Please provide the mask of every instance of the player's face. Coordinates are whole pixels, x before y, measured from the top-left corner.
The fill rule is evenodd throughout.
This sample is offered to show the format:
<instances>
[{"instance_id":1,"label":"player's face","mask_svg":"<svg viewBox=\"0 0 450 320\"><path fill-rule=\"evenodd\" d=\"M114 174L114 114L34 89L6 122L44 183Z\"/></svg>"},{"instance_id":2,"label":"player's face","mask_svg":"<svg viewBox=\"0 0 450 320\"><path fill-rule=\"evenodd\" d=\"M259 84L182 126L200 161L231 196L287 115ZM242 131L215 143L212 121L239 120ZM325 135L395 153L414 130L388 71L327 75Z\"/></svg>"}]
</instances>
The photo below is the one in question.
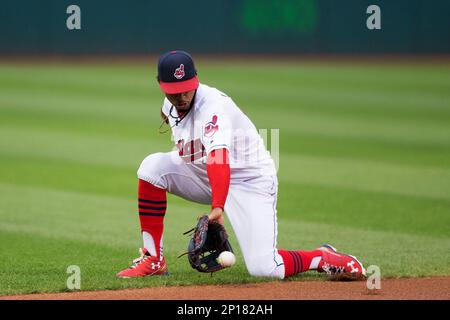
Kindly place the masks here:
<instances>
[{"instance_id":1,"label":"player's face","mask_svg":"<svg viewBox=\"0 0 450 320\"><path fill-rule=\"evenodd\" d=\"M179 111L187 111L190 107L192 101L195 94L195 90L191 90L193 91L182 92L184 93L172 94L166 94L167 99L174 105L178 112Z\"/></svg>"}]
</instances>

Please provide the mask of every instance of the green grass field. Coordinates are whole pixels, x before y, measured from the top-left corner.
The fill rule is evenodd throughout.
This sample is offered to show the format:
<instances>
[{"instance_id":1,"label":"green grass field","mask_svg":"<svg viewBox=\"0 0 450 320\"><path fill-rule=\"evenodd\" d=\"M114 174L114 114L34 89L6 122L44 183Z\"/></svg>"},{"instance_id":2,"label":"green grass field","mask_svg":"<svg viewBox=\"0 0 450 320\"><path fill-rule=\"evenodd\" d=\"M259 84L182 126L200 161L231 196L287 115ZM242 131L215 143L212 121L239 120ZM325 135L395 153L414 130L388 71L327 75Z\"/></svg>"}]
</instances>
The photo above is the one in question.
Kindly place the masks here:
<instances>
[{"instance_id":1,"label":"green grass field","mask_svg":"<svg viewBox=\"0 0 450 320\"><path fill-rule=\"evenodd\" d=\"M383 277L414 277L450 274L450 64L388 64L318 63L220 62L200 59L197 65L202 82L218 88L230 95L259 128L280 129L279 196L278 207L279 247L289 249L311 249L328 241L342 251L354 254L366 265L379 265ZM186 258L175 258L186 249L188 238L181 233L193 225L197 216L209 208L170 196L165 225L164 249L172 276L146 279L116 279L115 273L128 266L142 244L136 207L136 171L142 159L150 153L173 149L169 134L159 135L156 131L160 123L159 110L163 97L156 83L154 60L146 64L10 64L0 63L0 295L39 292L66 291L67 267L74 264L81 268L81 290L89 290L174 285L238 283L268 280L248 276L239 251L237 266L211 276L191 270ZM319 280L323 278L314 273L306 273L292 279ZM229 228L234 246L238 250L233 232Z\"/></svg>"}]
</instances>

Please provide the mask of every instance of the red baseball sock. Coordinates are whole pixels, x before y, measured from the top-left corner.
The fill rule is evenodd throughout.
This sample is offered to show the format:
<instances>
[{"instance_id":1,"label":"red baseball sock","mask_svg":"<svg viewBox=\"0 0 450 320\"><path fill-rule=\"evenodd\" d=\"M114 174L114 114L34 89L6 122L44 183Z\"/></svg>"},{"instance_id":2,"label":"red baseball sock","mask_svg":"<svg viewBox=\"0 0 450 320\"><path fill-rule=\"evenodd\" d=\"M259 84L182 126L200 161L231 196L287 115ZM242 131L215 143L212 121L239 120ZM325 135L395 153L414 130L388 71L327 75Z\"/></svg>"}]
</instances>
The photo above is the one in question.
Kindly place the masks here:
<instances>
[{"instance_id":1,"label":"red baseball sock","mask_svg":"<svg viewBox=\"0 0 450 320\"><path fill-rule=\"evenodd\" d=\"M157 187L152 184L140 179L139 178L138 193L139 215L142 233L147 232L153 239L153 248L145 248L150 252L156 252L156 256L160 258L161 252L161 247L160 247L164 224L163 223L167 205L166 190ZM145 237L143 242L146 242Z\"/></svg>"},{"instance_id":2,"label":"red baseball sock","mask_svg":"<svg viewBox=\"0 0 450 320\"><path fill-rule=\"evenodd\" d=\"M278 253L282 256L285 267L285 278L311 269L317 269L318 262L319 262L322 256L322 251L318 250L308 251L304 251L300 250L296 251L278 250ZM315 259L315 263L313 265L311 264L314 258L319 258Z\"/></svg>"}]
</instances>

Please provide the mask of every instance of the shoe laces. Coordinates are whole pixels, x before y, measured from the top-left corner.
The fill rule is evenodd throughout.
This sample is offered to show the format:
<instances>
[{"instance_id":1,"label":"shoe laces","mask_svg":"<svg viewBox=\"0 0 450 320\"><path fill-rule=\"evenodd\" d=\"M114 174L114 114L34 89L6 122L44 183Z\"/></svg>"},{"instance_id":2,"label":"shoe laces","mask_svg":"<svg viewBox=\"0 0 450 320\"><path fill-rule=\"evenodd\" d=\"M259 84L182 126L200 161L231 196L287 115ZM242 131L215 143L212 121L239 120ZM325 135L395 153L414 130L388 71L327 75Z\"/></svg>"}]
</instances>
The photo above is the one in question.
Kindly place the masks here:
<instances>
[{"instance_id":1,"label":"shoe laces","mask_svg":"<svg viewBox=\"0 0 450 320\"><path fill-rule=\"evenodd\" d=\"M138 265L146 260L146 259L151 256L145 254L143 248L139 248L140 257L137 258L133 260L133 263L131 267L129 268L135 269Z\"/></svg>"},{"instance_id":2,"label":"shoe laces","mask_svg":"<svg viewBox=\"0 0 450 320\"><path fill-rule=\"evenodd\" d=\"M345 271L345 267L343 266L338 266L329 264L325 262L323 266L322 267L323 271L330 275L334 274L338 274L346 272Z\"/></svg>"}]
</instances>

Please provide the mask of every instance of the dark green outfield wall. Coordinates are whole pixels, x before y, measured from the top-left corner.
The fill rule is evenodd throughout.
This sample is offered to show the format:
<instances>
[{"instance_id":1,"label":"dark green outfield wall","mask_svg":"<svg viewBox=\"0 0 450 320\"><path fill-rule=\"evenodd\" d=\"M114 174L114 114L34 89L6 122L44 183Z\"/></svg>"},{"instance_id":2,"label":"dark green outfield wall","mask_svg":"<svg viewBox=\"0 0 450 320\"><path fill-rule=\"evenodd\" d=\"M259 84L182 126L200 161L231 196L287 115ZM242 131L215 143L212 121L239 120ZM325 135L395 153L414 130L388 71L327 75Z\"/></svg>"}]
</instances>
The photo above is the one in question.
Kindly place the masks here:
<instances>
[{"instance_id":1,"label":"dark green outfield wall","mask_svg":"<svg viewBox=\"0 0 450 320\"><path fill-rule=\"evenodd\" d=\"M450 53L450 0L293 0L185 1L178 0L156 1L130 0L47 0L23 1L1 0L0 5L0 54L136 54L159 53L168 49L181 48L197 53ZM81 7L81 30L68 30L66 26L66 9L71 3ZM366 26L367 6L375 4L381 8L381 30L368 30Z\"/></svg>"}]
</instances>

